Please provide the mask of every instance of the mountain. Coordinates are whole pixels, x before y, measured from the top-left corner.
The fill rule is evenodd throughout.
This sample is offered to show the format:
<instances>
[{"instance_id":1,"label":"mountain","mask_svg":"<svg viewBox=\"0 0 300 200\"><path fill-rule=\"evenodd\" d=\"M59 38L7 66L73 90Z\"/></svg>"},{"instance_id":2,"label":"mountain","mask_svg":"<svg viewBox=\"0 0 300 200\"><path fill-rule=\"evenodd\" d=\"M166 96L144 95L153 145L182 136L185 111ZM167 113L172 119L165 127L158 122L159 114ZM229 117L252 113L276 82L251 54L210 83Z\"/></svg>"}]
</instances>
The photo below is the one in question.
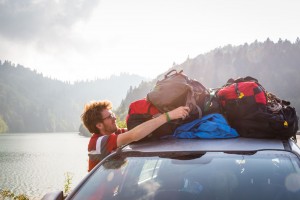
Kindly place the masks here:
<instances>
[{"instance_id":1,"label":"mountain","mask_svg":"<svg viewBox=\"0 0 300 200\"><path fill-rule=\"evenodd\" d=\"M107 79L99 79L92 81L82 81L72 84L45 77L41 74L19 65L13 64L9 61L0 62L0 132L49 132L78 131L81 124L80 117L84 104L92 100L108 99L112 101L114 105L115 111L121 119L125 119L128 109L129 104L133 101L146 97L147 93L153 88L157 80L161 80L166 73L173 69L181 70L191 78L196 79L208 88L214 88L223 86L229 78L233 78L251 76L255 78L269 91L275 94L280 98L290 101L299 113L300 109L300 41L299 38L293 43L287 40L281 40L274 42L268 39L263 42L254 41L253 43L236 46L229 45L215 49L211 51L193 58L189 58L183 63L178 65L174 64L171 68L150 81L136 75L122 74L119 76L112 76Z\"/></svg>"},{"instance_id":2,"label":"mountain","mask_svg":"<svg viewBox=\"0 0 300 200\"><path fill-rule=\"evenodd\" d=\"M136 75L132 75L124 73L117 76L112 76L107 79L99 79L92 81L83 81L72 84L44 77L43 75L22 66L13 64L9 61L0 62L0 132L49 132L78 131L80 124L80 117L84 104L92 100L108 99L112 101L114 107L118 107L122 99L126 94L129 87L138 85L144 78Z\"/></svg>"},{"instance_id":3,"label":"mountain","mask_svg":"<svg viewBox=\"0 0 300 200\"><path fill-rule=\"evenodd\" d=\"M172 66L169 70L163 73L153 80L148 82L143 82L137 87L130 89L117 110L117 114L124 118L126 115L130 102L142 98L146 97L147 93L153 88L157 80L161 80L164 74L173 69L181 70L191 78L196 79L208 88L215 88L220 87L226 83L229 78L235 78L249 76L256 78L262 84L266 90L275 94L280 98L290 101L299 113L300 109L300 41L298 37L294 44L287 40L280 40L276 43L275 43L269 39L263 42L254 41L253 43L236 46L229 45L215 49L205 54L202 54L192 59L188 58L183 64Z\"/></svg>"}]
</instances>

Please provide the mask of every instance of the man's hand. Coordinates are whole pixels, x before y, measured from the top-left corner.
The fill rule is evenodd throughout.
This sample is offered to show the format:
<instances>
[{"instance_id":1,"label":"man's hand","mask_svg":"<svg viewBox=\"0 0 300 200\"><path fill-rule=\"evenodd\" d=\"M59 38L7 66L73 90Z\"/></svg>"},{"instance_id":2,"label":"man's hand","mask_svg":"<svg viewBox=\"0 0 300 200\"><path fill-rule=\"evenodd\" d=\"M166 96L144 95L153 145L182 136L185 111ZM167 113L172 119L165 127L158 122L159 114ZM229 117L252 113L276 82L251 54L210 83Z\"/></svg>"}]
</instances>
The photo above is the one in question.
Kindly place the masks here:
<instances>
[{"instance_id":1,"label":"man's hand","mask_svg":"<svg viewBox=\"0 0 300 200\"><path fill-rule=\"evenodd\" d=\"M179 107L169 112L168 111L171 120L175 119L179 119L180 118L184 119L189 115L190 109L188 106L183 106Z\"/></svg>"}]
</instances>

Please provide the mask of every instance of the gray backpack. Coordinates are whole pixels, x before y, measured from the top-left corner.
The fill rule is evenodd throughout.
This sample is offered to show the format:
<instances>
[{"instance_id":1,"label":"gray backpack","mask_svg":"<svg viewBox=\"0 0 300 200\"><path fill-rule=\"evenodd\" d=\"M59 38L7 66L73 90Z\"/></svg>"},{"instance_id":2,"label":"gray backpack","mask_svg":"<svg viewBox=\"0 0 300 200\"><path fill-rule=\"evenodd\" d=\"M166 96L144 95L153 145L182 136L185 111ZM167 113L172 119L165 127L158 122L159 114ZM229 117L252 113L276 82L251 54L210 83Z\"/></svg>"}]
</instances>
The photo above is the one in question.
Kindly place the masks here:
<instances>
[{"instance_id":1,"label":"gray backpack","mask_svg":"<svg viewBox=\"0 0 300 200\"><path fill-rule=\"evenodd\" d=\"M207 89L199 82L195 80L189 78L184 74L182 70L178 73L176 70L172 70L165 75L164 79L158 81L152 91L147 94L147 100L153 104L160 112L167 112L172 110L180 106L189 106L191 111L190 114L194 115L197 114L200 119L202 116L202 112L204 105L205 99L209 97L209 93Z\"/></svg>"}]
</instances>

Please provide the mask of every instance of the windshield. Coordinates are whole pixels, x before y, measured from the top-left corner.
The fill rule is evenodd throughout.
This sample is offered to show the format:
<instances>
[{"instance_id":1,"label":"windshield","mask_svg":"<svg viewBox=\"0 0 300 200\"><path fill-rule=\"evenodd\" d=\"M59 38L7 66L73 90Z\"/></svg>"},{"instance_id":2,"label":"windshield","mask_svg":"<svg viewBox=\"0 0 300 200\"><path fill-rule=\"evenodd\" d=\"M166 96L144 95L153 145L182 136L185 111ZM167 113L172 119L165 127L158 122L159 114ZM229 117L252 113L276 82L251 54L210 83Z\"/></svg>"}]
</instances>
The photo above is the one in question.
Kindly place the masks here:
<instances>
[{"instance_id":1,"label":"windshield","mask_svg":"<svg viewBox=\"0 0 300 200\"><path fill-rule=\"evenodd\" d=\"M203 154L182 155L170 154L172 155L142 157L133 155L124 155L113 158L103 164L83 186L72 199L186 199L222 199L226 200L239 199L253 199L257 200L262 199L298 199L300 195L300 183L299 160L295 155L289 152L279 151L261 151L254 153L240 154L219 152L211 152Z\"/></svg>"}]
</instances>

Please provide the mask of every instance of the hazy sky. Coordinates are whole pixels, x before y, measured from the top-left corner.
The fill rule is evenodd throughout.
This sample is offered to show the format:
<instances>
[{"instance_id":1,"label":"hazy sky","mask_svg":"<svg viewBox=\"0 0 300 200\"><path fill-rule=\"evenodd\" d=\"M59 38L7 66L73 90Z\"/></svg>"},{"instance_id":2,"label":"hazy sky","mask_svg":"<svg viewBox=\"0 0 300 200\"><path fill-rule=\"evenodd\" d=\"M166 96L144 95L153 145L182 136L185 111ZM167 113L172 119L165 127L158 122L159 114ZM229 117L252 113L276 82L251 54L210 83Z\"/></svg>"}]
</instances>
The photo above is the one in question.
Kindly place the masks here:
<instances>
[{"instance_id":1,"label":"hazy sky","mask_svg":"<svg viewBox=\"0 0 300 200\"><path fill-rule=\"evenodd\" d=\"M153 78L170 68L174 62L179 64L185 61L187 57L193 58L198 55L228 44L237 45L254 42L256 39L261 42L269 38L275 42L280 38L295 42L296 38L300 36L300 0L294 0L101 0L0 0L0 61L8 60L36 70L47 76L66 81L82 80L108 77L112 74L123 72L135 73L146 77Z\"/></svg>"}]
</instances>

